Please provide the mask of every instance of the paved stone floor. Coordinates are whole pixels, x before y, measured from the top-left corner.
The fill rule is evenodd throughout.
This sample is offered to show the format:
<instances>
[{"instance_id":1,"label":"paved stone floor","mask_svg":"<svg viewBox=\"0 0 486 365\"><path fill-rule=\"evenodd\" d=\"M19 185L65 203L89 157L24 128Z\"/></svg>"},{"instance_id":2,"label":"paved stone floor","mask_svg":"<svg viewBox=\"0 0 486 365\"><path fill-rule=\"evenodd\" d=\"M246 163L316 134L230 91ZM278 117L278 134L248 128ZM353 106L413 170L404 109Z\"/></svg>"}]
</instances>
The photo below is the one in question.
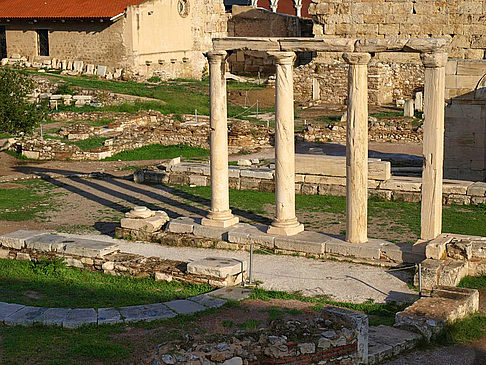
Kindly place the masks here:
<instances>
[{"instance_id":1,"label":"paved stone floor","mask_svg":"<svg viewBox=\"0 0 486 365\"><path fill-rule=\"evenodd\" d=\"M391 300L402 302L414 297L416 293L407 286L408 273L402 272L396 272L390 273L384 268L374 266L332 261L324 261L299 257L279 255L264 255L256 254L254 258L253 276L254 280L261 282L261 287L270 290L279 290L291 292L301 291L305 295L327 295L333 300L360 303L372 298L376 303ZM150 257L154 256L172 260L191 261L211 256L216 257L234 258L249 261L249 252L182 247L171 247L148 243L115 240L122 252L139 254ZM90 238L112 240L109 236L90 236Z\"/></svg>"}]
</instances>

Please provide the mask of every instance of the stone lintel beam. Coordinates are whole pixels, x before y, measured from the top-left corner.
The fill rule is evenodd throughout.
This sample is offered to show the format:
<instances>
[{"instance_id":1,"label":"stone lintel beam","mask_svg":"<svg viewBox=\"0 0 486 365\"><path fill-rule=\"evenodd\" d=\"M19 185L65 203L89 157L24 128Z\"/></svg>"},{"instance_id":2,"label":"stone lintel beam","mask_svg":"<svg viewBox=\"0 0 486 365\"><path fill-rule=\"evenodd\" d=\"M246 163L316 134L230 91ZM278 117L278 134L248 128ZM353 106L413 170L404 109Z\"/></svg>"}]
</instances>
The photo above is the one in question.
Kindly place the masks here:
<instances>
[{"instance_id":1,"label":"stone lintel beam","mask_svg":"<svg viewBox=\"0 0 486 365\"><path fill-rule=\"evenodd\" d=\"M281 50L298 52L303 51L312 51L335 52L353 52L355 45L356 39L346 38L325 38L321 39L315 38L283 38L278 40Z\"/></svg>"},{"instance_id":2,"label":"stone lintel beam","mask_svg":"<svg viewBox=\"0 0 486 365\"><path fill-rule=\"evenodd\" d=\"M326 38L307 38L299 37L294 38L290 37L286 38L258 37L230 37L226 38L215 38L213 41L213 46L215 50L239 50L272 51L292 51L296 52L303 51L342 52L366 52L370 53L389 52L433 53L438 53L443 52L450 42L448 38L420 38L404 39L396 38L374 39Z\"/></svg>"}]
</instances>

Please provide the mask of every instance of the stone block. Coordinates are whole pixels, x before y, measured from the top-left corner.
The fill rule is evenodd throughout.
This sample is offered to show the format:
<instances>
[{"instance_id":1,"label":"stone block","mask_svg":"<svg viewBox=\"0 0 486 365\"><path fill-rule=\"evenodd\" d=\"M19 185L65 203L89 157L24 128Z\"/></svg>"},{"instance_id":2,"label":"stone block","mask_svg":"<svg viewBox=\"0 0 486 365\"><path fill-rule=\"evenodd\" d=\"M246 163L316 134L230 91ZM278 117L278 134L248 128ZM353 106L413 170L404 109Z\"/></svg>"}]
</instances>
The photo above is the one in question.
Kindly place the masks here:
<instances>
[{"instance_id":1,"label":"stone block","mask_svg":"<svg viewBox=\"0 0 486 365\"><path fill-rule=\"evenodd\" d=\"M452 194L451 194L446 197L448 206L449 205L469 205L471 202L471 197L466 195Z\"/></svg>"},{"instance_id":2,"label":"stone block","mask_svg":"<svg viewBox=\"0 0 486 365\"><path fill-rule=\"evenodd\" d=\"M230 258L212 257L207 258L190 262L187 265L187 272L190 273L200 275L204 275L222 278L226 278L230 276L234 276L246 271L246 261L242 261L235 259Z\"/></svg>"},{"instance_id":3,"label":"stone block","mask_svg":"<svg viewBox=\"0 0 486 365\"><path fill-rule=\"evenodd\" d=\"M318 187L317 185L303 184L301 189L301 193L304 195L317 195L318 191Z\"/></svg>"},{"instance_id":4,"label":"stone block","mask_svg":"<svg viewBox=\"0 0 486 365\"><path fill-rule=\"evenodd\" d=\"M328 185L320 184L318 187L318 195L342 196L346 196L346 186L336 185Z\"/></svg>"},{"instance_id":5,"label":"stone block","mask_svg":"<svg viewBox=\"0 0 486 365\"><path fill-rule=\"evenodd\" d=\"M25 306L17 311L13 313L9 316L4 319L4 323L8 325L16 325L29 326L35 323L36 321L35 319L44 313L48 308L39 307Z\"/></svg>"},{"instance_id":6,"label":"stone block","mask_svg":"<svg viewBox=\"0 0 486 365\"><path fill-rule=\"evenodd\" d=\"M164 303L167 307L176 313L181 314L192 314L203 311L208 309L208 308L200 304L193 301L187 300L175 300L168 302Z\"/></svg>"},{"instance_id":7,"label":"stone block","mask_svg":"<svg viewBox=\"0 0 486 365\"><path fill-rule=\"evenodd\" d=\"M123 320L120 313L118 309L114 308L99 308L98 311L98 324L106 324L121 323L124 321Z\"/></svg>"},{"instance_id":8,"label":"stone block","mask_svg":"<svg viewBox=\"0 0 486 365\"><path fill-rule=\"evenodd\" d=\"M24 305L1 302L0 303L0 323L3 323L5 319L14 314L25 307Z\"/></svg>"},{"instance_id":9,"label":"stone block","mask_svg":"<svg viewBox=\"0 0 486 365\"><path fill-rule=\"evenodd\" d=\"M413 192L421 192L421 178L405 177L394 177L382 182L379 187L380 189L396 191Z\"/></svg>"},{"instance_id":10,"label":"stone block","mask_svg":"<svg viewBox=\"0 0 486 365\"><path fill-rule=\"evenodd\" d=\"M393 191L393 200L397 200L407 202L420 202L421 200L421 193L416 192L400 191Z\"/></svg>"},{"instance_id":11,"label":"stone block","mask_svg":"<svg viewBox=\"0 0 486 365\"><path fill-rule=\"evenodd\" d=\"M185 217L179 217L169 222L167 228L169 232L176 233L193 233L194 227L196 224L194 219L193 218Z\"/></svg>"},{"instance_id":12,"label":"stone block","mask_svg":"<svg viewBox=\"0 0 486 365\"><path fill-rule=\"evenodd\" d=\"M70 308L49 308L44 312L34 319L36 323L40 323L44 325L51 325L62 326L62 324L71 310Z\"/></svg>"},{"instance_id":13,"label":"stone block","mask_svg":"<svg viewBox=\"0 0 486 365\"><path fill-rule=\"evenodd\" d=\"M231 228L217 227L210 226L206 225L195 224L194 227L193 233L195 236L213 239L222 240L227 240L228 232Z\"/></svg>"},{"instance_id":14,"label":"stone block","mask_svg":"<svg viewBox=\"0 0 486 365\"><path fill-rule=\"evenodd\" d=\"M66 243L63 241L70 241L64 237L59 235L53 234L43 234L27 239L26 240L26 248L44 252L55 251L60 252L63 250Z\"/></svg>"},{"instance_id":15,"label":"stone block","mask_svg":"<svg viewBox=\"0 0 486 365\"><path fill-rule=\"evenodd\" d=\"M430 290L437 285L437 280L440 270L442 266L442 261L433 259L426 259L421 263L422 283L422 288L425 289ZM419 285L418 273L416 273L414 277L414 285L417 286Z\"/></svg>"},{"instance_id":16,"label":"stone block","mask_svg":"<svg viewBox=\"0 0 486 365\"><path fill-rule=\"evenodd\" d=\"M275 236L267 234L266 231L268 227L266 226L255 226L243 224L239 224L232 229L228 233L228 241L233 243L244 244L249 244L253 243L255 245L262 246L267 248L274 249L275 245Z\"/></svg>"},{"instance_id":17,"label":"stone block","mask_svg":"<svg viewBox=\"0 0 486 365\"><path fill-rule=\"evenodd\" d=\"M208 294L202 294L200 295L188 298L188 300L193 301L208 308L217 308L221 307L227 303L227 300L221 299L222 298L217 298Z\"/></svg>"},{"instance_id":18,"label":"stone block","mask_svg":"<svg viewBox=\"0 0 486 365\"><path fill-rule=\"evenodd\" d=\"M239 178L241 170L239 168L231 166L229 166L228 173L229 178Z\"/></svg>"},{"instance_id":19,"label":"stone block","mask_svg":"<svg viewBox=\"0 0 486 365\"><path fill-rule=\"evenodd\" d=\"M443 182L443 193L446 194L458 194L463 195L467 194L468 187L469 188L473 183L472 181L452 180L445 179Z\"/></svg>"},{"instance_id":20,"label":"stone block","mask_svg":"<svg viewBox=\"0 0 486 365\"><path fill-rule=\"evenodd\" d=\"M161 272L155 272L155 281L163 281L170 282L173 280L173 276L169 274Z\"/></svg>"},{"instance_id":21,"label":"stone block","mask_svg":"<svg viewBox=\"0 0 486 365\"><path fill-rule=\"evenodd\" d=\"M260 183L260 179L248 178L243 177L241 178L240 179L240 189L243 190L259 190Z\"/></svg>"},{"instance_id":22,"label":"stone block","mask_svg":"<svg viewBox=\"0 0 486 365\"><path fill-rule=\"evenodd\" d=\"M83 61L74 61L73 64L73 70L77 72L82 72L84 63Z\"/></svg>"},{"instance_id":23,"label":"stone block","mask_svg":"<svg viewBox=\"0 0 486 365\"><path fill-rule=\"evenodd\" d=\"M149 321L165 319L171 318L176 316L177 314L171 310L165 305L161 303L154 304L133 306L124 307L120 308L121 314L125 322Z\"/></svg>"},{"instance_id":24,"label":"stone block","mask_svg":"<svg viewBox=\"0 0 486 365\"><path fill-rule=\"evenodd\" d=\"M231 288L227 287L225 288L221 288L211 292L207 294L213 297L225 299L231 301L240 301L248 298L252 294L252 290L247 288L237 287L233 287Z\"/></svg>"},{"instance_id":25,"label":"stone block","mask_svg":"<svg viewBox=\"0 0 486 365\"><path fill-rule=\"evenodd\" d=\"M427 243L425 247L425 254L427 259L441 260L445 259L447 255L446 248L447 244L450 243L453 237L445 235L442 235L437 238Z\"/></svg>"},{"instance_id":26,"label":"stone block","mask_svg":"<svg viewBox=\"0 0 486 365\"><path fill-rule=\"evenodd\" d=\"M107 72L107 68L106 66L98 65L96 72L96 75L100 77L105 77Z\"/></svg>"},{"instance_id":27,"label":"stone block","mask_svg":"<svg viewBox=\"0 0 486 365\"><path fill-rule=\"evenodd\" d=\"M476 182L474 183L468 187L467 191L467 195L471 196L484 197L486 196L486 183L484 182Z\"/></svg>"},{"instance_id":28,"label":"stone block","mask_svg":"<svg viewBox=\"0 0 486 365\"><path fill-rule=\"evenodd\" d=\"M381 253L380 244L372 244L368 243L360 244L354 244L344 241L334 239L326 242L325 252L329 254L342 256L349 257L361 258L366 259L380 259Z\"/></svg>"},{"instance_id":29,"label":"stone block","mask_svg":"<svg viewBox=\"0 0 486 365\"><path fill-rule=\"evenodd\" d=\"M274 177L274 171L269 169L244 169L240 171L240 175L241 177L245 177L257 179L263 179L272 180Z\"/></svg>"},{"instance_id":30,"label":"stone block","mask_svg":"<svg viewBox=\"0 0 486 365\"><path fill-rule=\"evenodd\" d=\"M422 253L413 251L413 245L408 243L395 243L387 242L380 245L381 259L386 259L398 263L418 263L424 260L425 256L423 252ZM374 244L373 240L371 244Z\"/></svg>"},{"instance_id":31,"label":"stone block","mask_svg":"<svg viewBox=\"0 0 486 365\"><path fill-rule=\"evenodd\" d=\"M148 232L155 232L161 229L164 224L168 221L168 217L160 215L155 216L143 219L139 218L121 218L121 224L122 228L137 230Z\"/></svg>"},{"instance_id":32,"label":"stone block","mask_svg":"<svg viewBox=\"0 0 486 365\"><path fill-rule=\"evenodd\" d=\"M447 260L445 264L440 268L438 275L437 285L450 286L457 286L462 278L468 275L468 263L460 260Z\"/></svg>"},{"instance_id":33,"label":"stone block","mask_svg":"<svg viewBox=\"0 0 486 365\"><path fill-rule=\"evenodd\" d=\"M65 319L62 324L64 328L76 328L80 327L84 325L95 324L97 323L97 314L94 308L85 308L79 309L72 309L67 315Z\"/></svg>"},{"instance_id":34,"label":"stone block","mask_svg":"<svg viewBox=\"0 0 486 365\"><path fill-rule=\"evenodd\" d=\"M316 232L309 231L305 231L295 235L286 237L282 237L278 236L275 239L275 248L288 251L301 252L311 254L320 255L326 253L326 243L332 239L327 235Z\"/></svg>"},{"instance_id":35,"label":"stone block","mask_svg":"<svg viewBox=\"0 0 486 365\"><path fill-rule=\"evenodd\" d=\"M59 253L78 256L94 258L95 257L102 257L105 255L115 252L119 249L118 245L109 242L86 239L72 238L62 242L66 244L63 251Z\"/></svg>"},{"instance_id":36,"label":"stone block","mask_svg":"<svg viewBox=\"0 0 486 365\"><path fill-rule=\"evenodd\" d=\"M0 245L4 247L11 248L19 250L26 247L26 240L45 233L40 231L34 231L21 230L0 236Z\"/></svg>"},{"instance_id":37,"label":"stone block","mask_svg":"<svg viewBox=\"0 0 486 365\"><path fill-rule=\"evenodd\" d=\"M201 186L208 186L208 179L206 176L196 175L190 175L189 178L189 183L190 185Z\"/></svg>"}]
</instances>

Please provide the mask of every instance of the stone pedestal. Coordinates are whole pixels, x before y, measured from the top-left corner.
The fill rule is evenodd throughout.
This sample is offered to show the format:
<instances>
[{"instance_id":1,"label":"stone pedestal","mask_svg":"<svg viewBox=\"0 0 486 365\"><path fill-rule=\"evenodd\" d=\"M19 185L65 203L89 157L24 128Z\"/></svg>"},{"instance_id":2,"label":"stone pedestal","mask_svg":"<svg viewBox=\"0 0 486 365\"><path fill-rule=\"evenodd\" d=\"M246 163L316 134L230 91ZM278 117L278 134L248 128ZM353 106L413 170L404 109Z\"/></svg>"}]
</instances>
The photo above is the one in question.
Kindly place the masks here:
<instances>
[{"instance_id":1,"label":"stone pedestal","mask_svg":"<svg viewBox=\"0 0 486 365\"><path fill-rule=\"evenodd\" d=\"M298 222L295 213L295 153L294 130L294 108L293 85L293 65L295 58L295 52L269 52L269 55L275 58L276 62L276 109L275 146L275 155L276 159L275 174L276 210L276 217L267 231L270 234L289 236L302 232L304 230L304 226Z\"/></svg>"},{"instance_id":2,"label":"stone pedestal","mask_svg":"<svg viewBox=\"0 0 486 365\"><path fill-rule=\"evenodd\" d=\"M444 136L444 112L445 106L444 102L445 92L445 68L447 61L447 53L437 53L435 54L422 54L421 56L425 69L424 110L423 141L423 149L424 163L422 175L421 225L421 238L425 240L434 239L440 235L442 228L442 200L443 166Z\"/></svg>"},{"instance_id":3,"label":"stone pedestal","mask_svg":"<svg viewBox=\"0 0 486 365\"><path fill-rule=\"evenodd\" d=\"M347 190L346 209L346 241L353 243L364 243L368 241L367 235L368 163L368 95L367 66L371 58L370 54L366 53L348 53L343 55L344 60L349 64L347 124L346 165L346 186Z\"/></svg>"},{"instance_id":4,"label":"stone pedestal","mask_svg":"<svg viewBox=\"0 0 486 365\"><path fill-rule=\"evenodd\" d=\"M225 73L225 63L226 51L212 51L207 54L210 72L210 159L211 177L211 209L207 217L202 219L202 224L207 226L222 227L229 227L239 222L238 218L233 215L229 207L229 188L228 165L228 139L227 116L227 99Z\"/></svg>"},{"instance_id":5,"label":"stone pedestal","mask_svg":"<svg viewBox=\"0 0 486 365\"><path fill-rule=\"evenodd\" d=\"M414 101L413 99L408 99L405 101L404 108L404 116L407 117L414 117L415 114Z\"/></svg>"}]
</instances>

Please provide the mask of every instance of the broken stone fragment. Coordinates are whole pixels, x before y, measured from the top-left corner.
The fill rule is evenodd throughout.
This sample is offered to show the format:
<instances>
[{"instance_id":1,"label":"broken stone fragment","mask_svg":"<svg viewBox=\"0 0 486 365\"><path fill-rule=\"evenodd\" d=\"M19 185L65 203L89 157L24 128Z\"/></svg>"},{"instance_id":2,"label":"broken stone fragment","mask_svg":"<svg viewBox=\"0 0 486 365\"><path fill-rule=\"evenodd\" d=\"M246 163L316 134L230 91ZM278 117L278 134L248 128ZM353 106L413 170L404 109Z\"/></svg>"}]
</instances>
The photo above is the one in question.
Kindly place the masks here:
<instances>
[{"instance_id":1,"label":"broken stone fragment","mask_svg":"<svg viewBox=\"0 0 486 365\"><path fill-rule=\"evenodd\" d=\"M148 218L154 216L155 214L153 211L144 206L135 206L131 211L125 214L125 217L127 218L138 219L136 218L143 219Z\"/></svg>"},{"instance_id":2,"label":"broken stone fragment","mask_svg":"<svg viewBox=\"0 0 486 365\"><path fill-rule=\"evenodd\" d=\"M153 214L155 215L148 218L122 218L121 223L122 228L137 230L148 232L155 232L161 229L164 224L168 221L168 217L161 214Z\"/></svg>"}]
</instances>

